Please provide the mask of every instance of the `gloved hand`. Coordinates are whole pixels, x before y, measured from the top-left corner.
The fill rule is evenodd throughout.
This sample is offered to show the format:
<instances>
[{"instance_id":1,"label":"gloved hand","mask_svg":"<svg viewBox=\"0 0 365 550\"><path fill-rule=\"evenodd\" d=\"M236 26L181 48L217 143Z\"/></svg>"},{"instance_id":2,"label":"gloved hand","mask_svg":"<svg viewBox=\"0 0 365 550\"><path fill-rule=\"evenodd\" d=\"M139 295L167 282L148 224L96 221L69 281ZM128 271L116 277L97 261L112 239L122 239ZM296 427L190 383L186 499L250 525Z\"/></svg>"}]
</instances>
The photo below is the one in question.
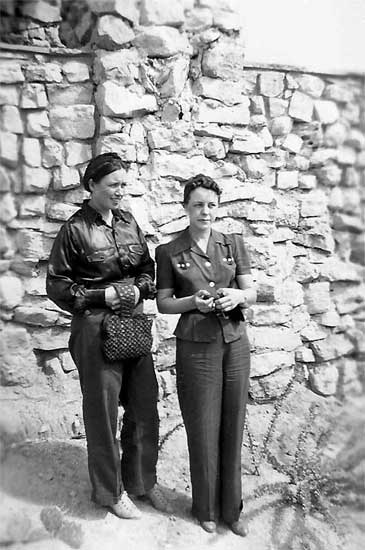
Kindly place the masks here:
<instances>
[{"instance_id":1,"label":"gloved hand","mask_svg":"<svg viewBox=\"0 0 365 550\"><path fill-rule=\"evenodd\" d=\"M82 313L86 309L91 306L98 306L102 307L105 306L105 289L91 289L79 288L75 294L74 306L73 307L74 311L78 313Z\"/></svg>"},{"instance_id":2,"label":"gloved hand","mask_svg":"<svg viewBox=\"0 0 365 550\"><path fill-rule=\"evenodd\" d=\"M145 299L153 299L156 297L157 293L156 287L154 283L149 275L140 275L136 277L134 284L139 289L140 293L140 300Z\"/></svg>"}]
</instances>

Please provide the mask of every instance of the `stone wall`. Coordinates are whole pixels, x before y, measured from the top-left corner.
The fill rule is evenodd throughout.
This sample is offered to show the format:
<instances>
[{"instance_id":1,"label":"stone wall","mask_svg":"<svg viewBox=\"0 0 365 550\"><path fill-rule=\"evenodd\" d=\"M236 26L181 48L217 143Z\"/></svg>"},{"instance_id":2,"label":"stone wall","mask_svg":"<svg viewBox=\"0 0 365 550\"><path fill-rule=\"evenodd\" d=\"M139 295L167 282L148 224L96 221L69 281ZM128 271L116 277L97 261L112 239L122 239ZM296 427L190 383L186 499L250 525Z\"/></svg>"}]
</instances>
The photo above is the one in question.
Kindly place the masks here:
<instances>
[{"instance_id":1,"label":"stone wall","mask_svg":"<svg viewBox=\"0 0 365 550\"><path fill-rule=\"evenodd\" d=\"M202 172L215 178L223 190L216 229L242 234L247 244L258 289L258 302L248 312L252 357L249 422L257 436L267 416L294 382L306 408L314 401L324 404L361 392L364 375L364 191L365 159L364 80L362 75L315 75L297 69L247 66L235 14L229 0L144 0L140 1L90 0L76 4L83 17L75 17L75 4L64 3L63 46L42 48L28 37L28 47L2 47L0 63L0 298L1 313L0 374L2 408L0 428L7 442L17 439L69 435L73 416L81 407L77 373L67 350L70 317L46 298L45 273L50 247L59 227L79 206L87 194L80 186L80 176L92 154L114 150L131 163L125 201L145 232L152 254L157 245L170 239L187 224L181 202L184 179ZM153 302L146 302L146 310L155 316L154 356L160 383L160 410L164 435L180 421L175 397L173 332L178 316L159 315ZM297 414L298 397L289 412L289 426Z\"/></svg>"}]
</instances>

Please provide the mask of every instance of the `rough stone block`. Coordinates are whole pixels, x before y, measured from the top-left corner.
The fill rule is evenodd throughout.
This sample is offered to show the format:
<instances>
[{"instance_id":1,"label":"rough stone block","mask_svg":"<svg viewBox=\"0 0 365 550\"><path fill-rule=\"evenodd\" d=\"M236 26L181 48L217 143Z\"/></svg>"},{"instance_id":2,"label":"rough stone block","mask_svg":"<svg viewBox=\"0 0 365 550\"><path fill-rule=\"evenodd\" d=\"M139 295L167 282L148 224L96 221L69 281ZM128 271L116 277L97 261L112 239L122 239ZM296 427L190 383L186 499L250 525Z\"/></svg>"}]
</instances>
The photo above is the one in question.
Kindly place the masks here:
<instances>
[{"instance_id":1,"label":"rough stone block","mask_svg":"<svg viewBox=\"0 0 365 550\"><path fill-rule=\"evenodd\" d=\"M202 69L205 76L216 78L221 78L224 80L232 80L236 81L240 80L244 64L244 47L236 42L235 40L222 38L203 54ZM255 86L256 84L256 76L255 78Z\"/></svg>"},{"instance_id":2,"label":"rough stone block","mask_svg":"<svg viewBox=\"0 0 365 550\"><path fill-rule=\"evenodd\" d=\"M111 13L121 16L129 21L134 24L137 24L139 19L139 12L136 6L137 4L136 0L87 0L88 5L90 10L96 14Z\"/></svg>"},{"instance_id":3,"label":"rough stone block","mask_svg":"<svg viewBox=\"0 0 365 550\"><path fill-rule=\"evenodd\" d=\"M247 312L247 318L253 326L268 325L277 325L288 324L291 319L291 308L288 304L276 305L264 305L256 304L251 306Z\"/></svg>"},{"instance_id":4,"label":"rough stone block","mask_svg":"<svg viewBox=\"0 0 365 550\"><path fill-rule=\"evenodd\" d=\"M51 172L43 168L35 168L27 166L23 166L23 191L26 193L37 193L42 194L47 192L51 179Z\"/></svg>"},{"instance_id":5,"label":"rough stone block","mask_svg":"<svg viewBox=\"0 0 365 550\"><path fill-rule=\"evenodd\" d=\"M1 130L5 132L10 132L16 134L23 134L23 124L18 107L11 105L6 105L2 107L1 118Z\"/></svg>"},{"instance_id":6,"label":"rough stone block","mask_svg":"<svg viewBox=\"0 0 365 550\"><path fill-rule=\"evenodd\" d=\"M316 170L316 174L318 181L322 184L326 186L332 187L336 186L341 182L342 178L342 169L336 164L331 162Z\"/></svg>"},{"instance_id":7,"label":"rough stone block","mask_svg":"<svg viewBox=\"0 0 365 550\"><path fill-rule=\"evenodd\" d=\"M37 366L35 357L33 351L31 339L25 328L14 325L7 325L2 332L2 336L0 340L0 379L1 385L8 386L14 386L19 385L24 387L31 386L34 382L37 376Z\"/></svg>"},{"instance_id":8,"label":"rough stone block","mask_svg":"<svg viewBox=\"0 0 365 550\"><path fill-rule=\"evenodd\" d=\"M257 351L276 350L281 350L289 352L293 352L297 348L301 346L302 342L298 334L294 333L291 328L277 327L248 327L249 339L251 343L251 347Z\"/></svg>"},{"instance_id":9,"label":"rough stone block","mask_svg":"<svg viewBox=\"0 0 365 550\"><path fill-rule=\"evenodd\" d=\"M0 84L0 105L18 105L19 103L19 98L18 87L10 84Z\"/></svg>"},{"instance_id":10,"label":"rough stone block","mask_svg":"<svg viewBox=\"0 0 365 550\"><path fill-rule=\"evenodd\" d=\"M295 357L293 352L277 351L264 353L256 354L252 354L251 359L251 367L250 376L253 377L260 376L264 376L276 371L280 369L291 367L295 362Z\"/></svg>"},{"instance_id":11,"label":"rough stone block","mask_svg":"<svg viewBox=\"0 0 365 550\"><path fill-rule=\"evenodd\" d=\"M296 80L299 85L299 89L304 93L314 98L320 98L324 89L325 85L324 81L320 78L316 76L307 74L300 75L296 75Z\"/></svg>"},{"instance_id":12,"label":"rough stone block","mask_svg":"<svg viewBox=\"0 0 365 550\"><path fill-rule=\"evenodd\" d=\"M305 291L305 303L310 314L314 314L323 313L329 310L331 306L330 291L330 286L328 282L318 282L314 283L310 283Z\"/></svg>"},{"instance_id":13,"label":"rough stone block","mask_svg":"<svg viewBox=\"0 0 365 550\"><path fill-rule=\"evenodd\" d=\"M14 321L27 325L39 326L44 327L54 326L55 325L59 315L58 312L45 309L46 308L38 307L34 306L20 306L15 309L14 314Z\"/></svg>"},{"instance_id":14,"label":"rough stone block","mask_svg":"<svg viewBox=\"0 0 365 550\"><path fill-rule=\"evenodd\" d=\"M348 132L347 128L342 122L338 121L333 124L328 125L325 130L323 138L323 143L325 147L337 147L343 144L346 138Z\"/></svg>"},{"instance_id":15,"label":"rough stone block","mask_svg":"<svg viewBox=\"0 0 365 550\"><path fill-rule=\"evenodd\" d=\"M184 29L189 32L200 32L213 26L213 14L209 8L196 7L188 12L185 20Z\"/></svg>"},{"instance_id":16,"label":"rough stone block","mask_svg":"<svg viewBox=\"0 0 365 550\"><path fill-rule=\"evenodd\" d=\"M215 9L213 12L213 25L223 32L239 31L242 27L242 23L240 19L236 13L229 13L223 9Z\"/></svg>"},{"instance_id":17,"label":"rough stone block","mask_svg":"<svg viewBox=\"0 0 365 550\"><path fill-rule=\"evenodd\" d=\"M265 109L264 100L262 96L258 95L253 95L255 96L250 97L250 110L252 114L256 115L256 114L260 115L264 115L265 113ZM239 88L240 90L240 85Z\"/></svg>"},{"instance_id":18,"label":"rough stone block","mask_svg":"<svg viewBox=\"0 0 365 550\"><path fill-rule=\"evenodd\" d=\"M40 83L27 83L22 89L20 106L24 109L45 108L48 104L48 100L46 95L45 88L44 84Z\"/></svg>"},{"instance_id":19,"label":"rough stone block","mask_svg":"<svg viewBox=\"0 0 365 550\"><path fill-rule=\"evenodd\" d=\"M27 66L25 70L26 74L27 81L55 82L59 83L62 82L62 78L61 67L56 63L45 63L41 65L34 64Z\"/></svg>"},{"instance_id":20,"label":"rough stone block","mask_svg":"<svg viewBox=\"0 0 365 550\"><path fill-rule=\"evenodd\" d=\"M298 136L295 134L288 134L284 140L282 144L282 148L283 148L291 153L299 153L302 147L303 142L302 138Z\"/></svg>"},{"instance_id":21,"label":"rough stone block","mask_svg":"<svg viewBox=\"0 0 365 550\"><path fill-rule=\"evenodd\" d=\"M30 229L21 229L17 235L17 242L19 254L22 255L24 260L47 260L52 246L53 239L49 238L38 231Z\"/></svg>"},{"instance_id":22,"label":"rough stone block","mask_svg":"<svg viewBox=\"0 0 365 550\"><path fill-rule=\"evenodd\" d=\"M317 393L324 396L328 396L335 395L337 391L337 386L339 377L339 373L337 369L334 365L318 365L320 366L311 367L309 371L309 383L312 390Z\"/></svg>"},{"instance_id":23,"label":"rough stone block","mask_svg":"<svg viewBox=\"0 0 365 550\"><path fill-rule=\"evenodd\" d=\"M178 27L182 25L185 20L183 6L179 0L142 0L140 8L140 25L164 25Z\"/></svg>"},{"instance_id":24,"label":"rough stone block","mask_svg":"<svg viewBox=\"0 0 365 550\"><path fill-rule=\"evenodd\" d=\"M20 279L16 277L12 276L5 275L0 277L0 306L6 309L12 309L21 303L24 295L24 291L22 283Z\"/></svg>"},{"instance_id":25,"label":"rough stone block","mask_svg":"<svg viewBox=\"0 0 365 550\"><path fill-rule=\"evenodd\" d=\"M311 320L300 332L300 334L304 342L311 342L325 339L327 337L327 333L322 330L315 321Z\"/></svg>"},{"instance_id":26,"label":"rough stone block","mask_svg":"<svg viewBox=\"0 0 365 550\"><path fill-rule=\"evenodd\" d=\"M0 193L3 193L11 190L11 183L9 174L7 170L4 167L0 166Z\"/></svg>"},{"instance_id":27,"label":"rough stone block","mask_svg":"<svg viewBox=\"0 0 365 550\"><path fill-rule=\"evenodd\" d=\"M227 152L223 142L217 138L203 138L200 142L200 146L201 146L206 157L211 158L215 160L222 159L226 157Z\"/></svg>"},{"instance_id":28,"label":"rough stone block","mask_svg":"<svg viewBox=\"0 0 365 550\"><path fill-rule=\"evenodd\" d=\"M295 351L295 359L297 362L304 363L314 363L315 361L315 357L312 350L304 346L303 346Z\"/></svg>"},{"instance_id":29,"label":"rough stone block","mask_svg":"<svg viewBox=\"0 0 365 550\"><path fill-rule=\"evenodd\" d=\"M267 164L263 159L254 157L250 155L246 155L240 159L240 165L248 178L257 179L261 179L268 175L269 171L269 168Z\"/></svg>"},{"instance_id":30,"label":"rough stone block","mask_svg":"<svg viewBox=\"0 0 365 550\"><path fill-rule=\"evenodd\" d=\"M190 124L183 121L178 121L171 127L154 125L152 129L148 131L147 137L149 146L152 149L165 149L174 152L187 152L191 150L195 147L195 140L191 130Z\"/></svg>"},{"instance_id":31,"label":"rough stone block","mask_svg":"<svg viewBox=\"0 0 365 550\"><path fill-rule=\"evenodd\" d=\"M62 144L51 138L45 138L44 141L42 157L42 165L47 168L49 168L63 164L63 148Z\"/></svg>"},{"instance_id":32,"label":"rough stone block","mask_svg":"<svg viewBox=\"0 0 365 550\"><path fill-rule=\"evenodd\" d=\"M24 82L25 78L23 73L21 69L21 64L14 61L5 61L3 60L0 65L0 83L5 84L11 84Z\"/></svg>"},{"instance_id":33,"label":"rough stone block","mask_svg":"<svg viewBox=\"0 0 365 550\"><path fill-rule=\"evenodd\" d=\"M287 135L291 132L293 124L292 119L288 116L282 115L284 116L279 116L272 119L270 125L270 130L273 136L283 136Z\"/></svg>"},{"instance_id":34,"label":"rough stone block","mask_svg":"<svg viewBox=\"0 0 365 550\"><path fill-rule=\"evenodd\" d=\"M233 107L224 106L219 102L211 100L204 100L199 106L196 116L196 120L200 123L213 123L235 125L248 125L250 117L249 110L249 103L248 98L242 98L246 100L239 105L231 106Z\"/></svg>"},{"instance_id":35,"label":"rough stone block","mask_svg":"<svg viewBox=\"0 0 365 550\"><path fill-rule=\"evenodd\" d=\"M312 120L313 108L313 99L299 91L295 91L290 101L289 108L289 114L293 119L309 122Z\"/></svg>"},{"instance_id":36,"label":"rough stone block","mask_svg":"<svg viewBox=\"0 0 365 550\"><path fill-rule=\"evenodd\" d=\"M338 120L339 116L339 112L336 103L328 100L316 100L314 103L314 110L316 118L323 124L332 124Z\"/></svg>"},{"instance_id":37,"label":"rough stone block","mask_svg":"<svg viewBox=\"0 0 365 550\"><path fill-rule=\"evenodd\" d=\"M52 4L44 0L27 0L29 1L20 4L20 11L23 16L28 17L34 19L43 23L55 23L61 20L60 7L60 3Z\"/></svg>"},{"instance_id":38,"label":"rough stone block","mask_svg":"<svg viewBox=\"0 0 365 550\"><path fill-rule=\"evenodd\" d=\"M264 71L259 76L259 89L261 94L268 97L276 97L282 94L284 87L284 74L279 72L271 71Z\"/></svg>"},{"instance_id":39,"label":"rough stone block","mask_svg":"<svg viewBox=\"0 0 365 550\"><path fill-rule=\"evenodd\" d=\"M346 87L346 85L334 84L328 84L325 89L324 96L326 99L341 103L347 103L353 100L353 91L350 87Z\"/></svg>"},{"instance_id":40,"label":"rough stone block","mask_svg":"<svg viewBox=\"0 0 365 550\"><path fill-rule=\"evenodd\" d=\"M71 141L66 143L65 144L66 162L67 166L73 166L86 163L90 160L92 156L92 152L91 145L86 143Z\"/></svg>"},{"instance_id":41,"label":"rough stone block","mask_svg":"<svg viewBox=\"0 0 365 550\"><path fill-rule=\"evenodd\" d=\"M136 116L141 116L148 113L156 111L158 108L155 96L150 94L138 95L119 85L114 82L109 81L99 86L96 95L96 101L100 112L105 115L130 118Z\"/></svg>"},{"instance_id":42,"label":"rough stone block","mask_svg":"<svg viewBox=\"0 0 365 550\"><path fill-rule=\"evenodd\" d=\"M298 171L294 170L292 171L288 171L282 170L278 172L277 181L277 185L278 189L288 190L293 189L298 187Z\"/></svg>"},{"instance_id":43,"label":"rough stone block","mask_svg":"<svg viewBox=\"0 0 365 550\"><path fill-rule=\"evenodd\" d=\"M323 216L327 214L327 208L328 200L326 194L320 190L316 190L309 193L301 198L301 204L300 213L302 217Z\"/></svg>"},{"instance_id":44,"label":"rough stone block","mask_svg":"<svg viewBox=\"0 0 365 550\"><path fill-rule=\"evenodd\" d=\"M19 205L19 218L28 218L41 216L45 216L45 196L41 195L34 195L30 196L23 196Z\"/></svg>"},{"instance_id":45,"label":"rough stone block","mask_svg":"<svg viewBox=\"0 0 365 550\"><path fill-rule=\"evenodd\" d=\"M28 138L24 137L22 145L22 152L25 163L29 166L35 167L39 167L41 164L41 152L40 143L38 139L34 138Z\"/></svg>"},{"instance_id":46,"label":"rough stone block","mask_svg":"<svg viewBox=\"0 0 365 550\"><path fill-rule=\"evenodd\" d=\"M27 131L30 136L35 137L45 137L49 136L50 122L48 117L48 113L45 111L38 111L40 112L35 111L27 114Z\"/></svg>"},{"instance_id":47,"label":"rough stone block","mask_svg":"<svg viewBox=\"0 0 365 550\"><path fill-rule=\"evenodd\" d=\"M207 159L203 156L194 156L190 158L174 153L170 153L163 151L153 151L151 155L152 167L157 174L162 177L174 177L179 180L186 180L198 174L203 173L212 177L214 170L214 165Z\"/></svg>"},{"instance_id":48,"label":"rough stone block","mask_svg":"<svg viewBox=\"0 0 365 550\"><path fill-rule=\"evenodd\" d=\"M286 100L275 97L269 97L267 101L269 113L271 117L279 117L287 115L288 109L288 101Z\"/></svg>"},{"instance_id":49,"label":"rough stone block","mask_svg":"<svg viewBox=\"0 0 365 550\"><path fill-rule=\"evenodd\" d=\"M343 334L330 334L326 339L317 341L312 343L311 344L312 349L318 361L329 361L349 354L354 351L354 346L350 339Z\"/></svg>"},{"instance_id":50,"label":"rough stone block","mask_svg":"<svg viewBox=\"0 0 365 550\"><path fill-rule=\"evenodd\" d=\"M359 217L354 216L341 213L335 213L332 218L332 226L335 230L340 231L348 231L352 233L362 233L364 230L364 225Z\"/></svg>"},{"instance_id":51,"label":"rough stone block","mask_svg":"<svg viewBox=\"0 0 365 550\"><path fill-rule=\"evenodd\" d=\"M280 369L263 377L253 378L250 381L249 395L256 403L261 401L265 402L270 401L281 396L293 376L292 367Z\"/></svg>"},{"instance_id":52,"label":"rough stone block","mask_svg":"<svg viewBox=\"0 0 365 550\"><path fill-rule=\"evenodd\" d=\"M165 26L152 26L150 27L140 27L140 33L135 38L133 42L135 46L145 51L148 57L164 58L172 56L180 52L190 54L192 49L186 36L180 33L177 29Z\"/></svg>"},{"instance_id":53,"label":"rough stone block","mask_svg":"<svg viewBox=\"0 0 365 550\"><path fill-rule=\"evenodd\" d=\"M77 105L87 105L93 103L92 99L93 97L93 84L89 81L84 83L65 83L57 85L53 84L47 84L47 91L49 100L52 105L58 106L62 105L66 106Z\"/></svg>"},{"instance_id":54,"label":"rough stone block","mask_svg":"<svg viewBox=\"0 0 365 550\"><path fill-rule=\"evenodd\" d=\"M315 175L311 174L300 174L299 177L299 188L305 190L310 190L315 188L317 184L317 179Z\"/></svg>"},{"instance_id":55,"label":"rough stone block","mask_svg":"<svg viewBox=\"0 0 365 550\"><path fill-rule=\"evenodd\" d=\"M221 126L215 123L211 124L197 123L194 128L194 133L199 136L216 137L226 141L231 141L233 136L233 129L230 127Z\"/></svg>"},{"instance_id":56,"label":"rough stone block","mask_svg":"<svg viewBox=\"0 0 365 550\"><path fill-rule=\"evenodd\" d=\"M253 154L264 152L265 148L265 144L263 140L255 133L248 130L241 130L235 134L235 138L232 143L230 147L230 152L234 153Z\"/></svg>"},{"instance_id":57,"label":"rough stone block","mask_svg":"<svg viewBox=\"0 0 365 550\"><path fill-rule=\"evenodd\" d=\"M90 77L89 72L89 67L86 63L78 61L69 61L64 63L62 67L62 71L66 77L69 82L80 82L89 80Z\"/></svg>"},{"instance_id":58,"label":"rough stone block","mask_svg":"<svg viewBox=\"0 0 365 550\"><path fill-rule=\"evenodd\" d=\"M124 161L131 162L136 162L137 159L136 154L136 145L133 139L131 139L129 135L121 133L116 134L112 134L98 138L96 145L96 154L99 154L107 152L117 152Z\"/></svg>"},{"instance_id":59,"label":"rough stone block","mask_svg":"<svg viewBox=\"0 0 365 550\"><path fill-rule=\"evenodd\" d=\"M174 97L178 97L183 91L186 84L189 68L189 58L186 56L181 56L176 58L175 58L169 66L169 70L168 75L166 79L163 83L160 88L160 94L162 98Z\"/></svg>"},{"instance_id":60,"label":"rough stone block","mask_svg":"<svg viewBox=\"0 0 365 550\"><path fill-rule=\"evenodd\" d=\"M109 50L119 49L124 45L130 42L135 38L135 34L129 25L120 18L107 14L109 15L104 15L98 19L95 31L94 32L92 42L99 48Z\"/></svg>"},{"instance_id":61,"label":"rough stone block","mask_svg":"<svg viewBox=\"0 0 365 550\"><path fill-rule=\"evenodd\" d=\"M106 80L114 80L119 82L124 85L128 86L134 84L135 80L139 78L139 64L144 60L139 51L135 47L114 52L96 51L94 65L94 73L96 82L102 82Z\"/></svg>"},{"instance_id":62,"label":"rough stone block","mask_svg":"<svg viewBox=\"0 0 365 550\"><path fill-rule=\"evenodd\" d=\"M47 350L53 350L60 349L64 350L68 348L69 331L58 327L53 327L51 328L46 328L38 329L32 333L32 344L34 349Z\"/></svg>"},{"instance_id":63,"label":"rough stone block","mask_svg":"<svg viewBox=\"0 0 365 550\"><path fill-rule=\"evenodd\" d=\"M56 168L53 173L53 180L52 182L54 190L64 190L76 188L80 185L80 176L78 170L75 168L67 166L63 164L61 166Z\"/></svg>"},{"instance_id":64,"label":"rough stone block","mask_svg":"<svg viewBox=\"0 0 365 550\"><path fill-rule=\"evenodd\" d=\"M17 135L12 133L6 132L0 132L0 159L7 165L12 167L16 167L18 163L18 139Z\"/></svg>"},{"instance_id":65,"label":"rough stone block","mask_svg":"<svg viewBox=\"0 0 365 550\"><path fill-rule=\"evenodd\" d=\"M227 105L234 105L242 102L242 94L240 82L221 80L221 79L206 77L204 76L194 82L193 90L195 94L202 96L202 97L217 100ZM263 107L263 101L261 96L257 96L261 102L261 110ZM252 97L251 99L251 105L252 103Z\"/></svg>"},{"instance_id":66,"label":"rough stone block","mask_svg":"<svg viewBox=\"0 0 365 550\"><path fill-rule=\"evenodd\" d=\"M85 139L93 137L95 132L94 111L94 105L73 105L75 106L63 107L54 107L50 109L50 113L51 131L52 137L65 141L72 139Z\"/></svg>"},{"instance_id":67,"label":"rough stone block","mask_svg":"<svg viewBox=\"0 0 365 550\"><path fill-rule=\"evenodd\" d=\"M79 206L58 202L53 201L49 201L46 206L46 212L47 218L53 221L58 221L63 222L69 219L79 208Z\"/></svg>"}]
</instances>

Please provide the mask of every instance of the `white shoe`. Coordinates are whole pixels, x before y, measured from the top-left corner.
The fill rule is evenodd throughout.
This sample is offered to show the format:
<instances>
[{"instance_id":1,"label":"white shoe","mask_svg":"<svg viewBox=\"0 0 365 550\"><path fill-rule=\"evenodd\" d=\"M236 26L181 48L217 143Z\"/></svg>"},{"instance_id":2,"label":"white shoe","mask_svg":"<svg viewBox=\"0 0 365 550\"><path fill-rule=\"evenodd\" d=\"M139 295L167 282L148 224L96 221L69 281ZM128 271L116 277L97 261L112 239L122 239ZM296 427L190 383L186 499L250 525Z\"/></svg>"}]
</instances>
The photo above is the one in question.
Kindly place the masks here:
<instances>
[{"instance_id":1,"label":"white shoe","mask_svg":"<svg viewBox=\"0 0 365 550\"><path fill-rule=\"evenodd\" d=\"M111 509L116 516L123 519L137 519L141 518L142 514L141 512L130 499L126 491L124 491L121 495L118 502L110 506Z\"/></svg>"}]
</instances>

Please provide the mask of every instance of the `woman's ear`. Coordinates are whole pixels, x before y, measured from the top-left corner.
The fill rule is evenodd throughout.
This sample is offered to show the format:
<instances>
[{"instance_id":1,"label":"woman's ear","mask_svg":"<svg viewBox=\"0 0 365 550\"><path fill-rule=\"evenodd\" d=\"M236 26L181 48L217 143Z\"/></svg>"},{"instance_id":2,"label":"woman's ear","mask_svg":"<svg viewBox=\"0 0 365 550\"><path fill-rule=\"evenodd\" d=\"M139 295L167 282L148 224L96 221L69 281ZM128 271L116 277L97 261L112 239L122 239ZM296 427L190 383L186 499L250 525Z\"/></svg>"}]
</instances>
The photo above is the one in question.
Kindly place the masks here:
<instances>
[{"instance_id":1,"label":"woman's ear","mask_svg":"<svg viewBox=\"0 0 365 550\"><path fill-rule=\"evenodd\" d=\"M91 177L88 182L88 186L89 186L90 193L92 193L94 189L96 184L95 183Z\"/></svg>"}]
</instances>

